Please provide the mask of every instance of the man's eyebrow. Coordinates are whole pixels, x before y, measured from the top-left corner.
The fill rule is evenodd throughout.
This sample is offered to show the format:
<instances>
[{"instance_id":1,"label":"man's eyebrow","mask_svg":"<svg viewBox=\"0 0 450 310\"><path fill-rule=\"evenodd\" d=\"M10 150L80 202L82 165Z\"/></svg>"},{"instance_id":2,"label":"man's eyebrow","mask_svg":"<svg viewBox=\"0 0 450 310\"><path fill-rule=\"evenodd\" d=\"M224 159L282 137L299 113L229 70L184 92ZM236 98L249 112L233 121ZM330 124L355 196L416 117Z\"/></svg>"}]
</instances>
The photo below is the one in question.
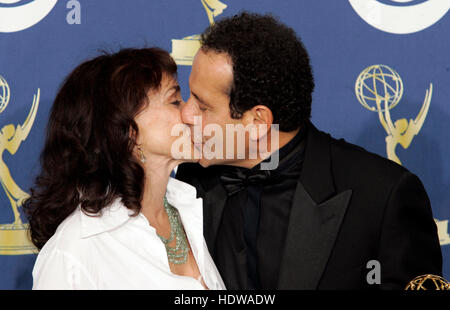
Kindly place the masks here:
<instances>
[{"instance_id":1,"label":"man's eyebrow","mask_svg":"<svg viewBox=\"0 0 450 310\"><path fill-rule=\"evenodd\" d=\"M211 108L212 107L208 104L198 96L198 95L191 91L192 95L202 104L206 106Z\"/></svg>"}]
</instances>

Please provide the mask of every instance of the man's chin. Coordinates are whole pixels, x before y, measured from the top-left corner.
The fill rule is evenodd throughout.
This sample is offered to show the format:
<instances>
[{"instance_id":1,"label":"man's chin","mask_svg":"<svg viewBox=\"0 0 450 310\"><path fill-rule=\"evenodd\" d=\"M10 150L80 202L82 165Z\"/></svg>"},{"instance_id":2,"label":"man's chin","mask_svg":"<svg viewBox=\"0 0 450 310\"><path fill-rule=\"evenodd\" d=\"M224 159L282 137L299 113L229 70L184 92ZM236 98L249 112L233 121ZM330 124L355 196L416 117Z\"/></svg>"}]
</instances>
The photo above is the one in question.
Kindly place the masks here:
<instances>
[{"instance_id":1,"label":"man's chin","mask_svg":"<svg viewBox=\"0 0 450 310\"><path fill-rule=\"evenodd\" d=\"M211 159L205 159L203 156L198 162L201 166L205 168L216 165L233 165L233 163L234 161L219 159L215 158Z\"/></svg>"},{"instance_id":2,"label":"man's chin","mask_svg":"<svg viewBox=\"0 0 450 310\"><path fill-rule=\"evenodd\" d=\"M212 160L207 160L203 158L199 160L198 159L198 163L203 167L206 168L214 164L210 161Z\"/></svg>"},{"instance_id":3,"label":"man's chin","mask_svg":"<svg viewBox=\"0 0 450 310\"><path fill-rule=\"evenodd\" d=\"M224 164L224 162L223 160L219 160L214 158L212 159L207 159L203 157L197 162L201 165L201 166L205 168L215 165L220 165Z\"/></svg>"},{"instance_id":4,"label":"man's chin","mask_svg":"<svg viewBox=\"0 0 450 310\"><path fill-rule=\"evenodd\" d=\"M183 163L198 163L199 161L199 159L190 158L189 159L185 159L184 158Z\"/></svg>"}]
</instances>

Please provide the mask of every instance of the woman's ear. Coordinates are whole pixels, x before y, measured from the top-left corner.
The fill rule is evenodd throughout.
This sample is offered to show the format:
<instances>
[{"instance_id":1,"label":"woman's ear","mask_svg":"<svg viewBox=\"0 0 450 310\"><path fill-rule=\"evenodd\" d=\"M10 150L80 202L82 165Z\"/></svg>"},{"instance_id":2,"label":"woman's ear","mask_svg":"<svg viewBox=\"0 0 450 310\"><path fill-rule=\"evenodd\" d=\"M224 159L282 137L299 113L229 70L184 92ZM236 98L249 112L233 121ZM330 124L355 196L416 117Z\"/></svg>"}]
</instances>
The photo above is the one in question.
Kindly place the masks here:
<instances>
[{"instance_id":1,"label":"woman's ear","mask_svg":"<svg viewBox=\"0 0 450 310\"><path fill-rule=\"evenodd\" d=\"M130 125L129 128L128 134L130 139L132 139L137 145L138 143L138 136L137 138L138 134L137 132L133 127L133 125Z\"/></svg>"}]
</instances>

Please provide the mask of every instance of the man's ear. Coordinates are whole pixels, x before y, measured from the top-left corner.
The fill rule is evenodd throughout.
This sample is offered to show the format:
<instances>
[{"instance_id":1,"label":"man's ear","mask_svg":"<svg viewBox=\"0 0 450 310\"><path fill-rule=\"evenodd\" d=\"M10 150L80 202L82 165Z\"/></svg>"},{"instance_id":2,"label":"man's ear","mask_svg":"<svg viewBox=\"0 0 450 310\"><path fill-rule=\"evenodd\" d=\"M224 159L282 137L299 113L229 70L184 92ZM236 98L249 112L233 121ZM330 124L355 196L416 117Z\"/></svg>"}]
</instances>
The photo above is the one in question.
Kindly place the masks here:
<instances>
[{"instance_id":1,"label":"man's ear","mask_svg":"<svg viewBox=\"0 0 450 310\"><path fill-rule=\"evenodd\" d=\"M266 106L262 105L258 105L244 113L244 125L249 127L249 135L250 139L255 141L259 140L270 132L270 128L273 123L273 115L271 110Z\"/></svg>"}]
</instances>

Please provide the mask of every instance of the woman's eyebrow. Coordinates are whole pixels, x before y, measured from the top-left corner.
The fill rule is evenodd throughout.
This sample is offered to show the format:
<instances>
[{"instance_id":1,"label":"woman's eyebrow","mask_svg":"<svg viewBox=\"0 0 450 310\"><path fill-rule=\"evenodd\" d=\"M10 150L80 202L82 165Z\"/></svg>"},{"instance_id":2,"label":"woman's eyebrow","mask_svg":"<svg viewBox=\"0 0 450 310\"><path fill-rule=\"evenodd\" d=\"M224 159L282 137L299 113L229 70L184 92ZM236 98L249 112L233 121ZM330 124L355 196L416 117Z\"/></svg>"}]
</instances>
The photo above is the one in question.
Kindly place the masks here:
<instances>
[{"instance_id":1,"label":"woman's eyebrow","mask_svg":"<svg viewBox=\"0 0 450 310\"><path fill-rule=\"evenodd\" d=\"M172 93L173 91L173 93L177 93L181 91L181 89L179 85L175 85L169 89L166 93L166 96Z\"/></svg>"}]
</instances>

